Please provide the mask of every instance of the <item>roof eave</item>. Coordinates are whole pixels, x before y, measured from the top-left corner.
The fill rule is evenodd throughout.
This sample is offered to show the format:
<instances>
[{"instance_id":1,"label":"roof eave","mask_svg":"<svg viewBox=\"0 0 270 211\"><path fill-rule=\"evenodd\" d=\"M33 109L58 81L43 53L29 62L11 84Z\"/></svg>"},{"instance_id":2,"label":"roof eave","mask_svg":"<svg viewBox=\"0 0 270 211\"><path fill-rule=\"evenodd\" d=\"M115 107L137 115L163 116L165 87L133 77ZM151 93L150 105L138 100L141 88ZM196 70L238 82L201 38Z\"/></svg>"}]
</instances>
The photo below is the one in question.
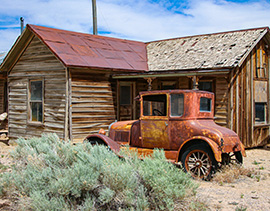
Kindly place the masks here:
<instances>
[{"instance_id":1,"label":"roof eave","mask_svg":"<svg viewBox=\"0 0 270 211\"><path fill-rule=\"evenodd\" d=\"M269 28L265 28L265 30L263 32L257 39L253 44L247 51L241 59L237 65L239 67L242 65L248 56L259 42L260 42L261 38L262 40L264 36L269 32Z\"/></svg>"},{"instance_id":2,"label":"roof eave","mask_svg":"<svg viewBox=\"0 0 270 211\"><path fill-rule=\"evenodd\" d=\"M111 77L114 79L130 79L135 78L147 78L156 77L154 78L161 77L172 77L191 76L203 76L212 75L210 76L217 75L222 75L227 74L235 67L226 67L228 68L214 69L199 69L187 70L161 71L152 71L141 73L118 74L115 74Z\"/></svg>"},{"instance_id":3,"label":"roof eave","mask_svg":"<svg viewBox=\"0 0 270 211\"><path fill-rule=\"evenodd\" d=\"M7 54L2 63L0 67L0 71L3 72L8 72L17 62L20 57L30 42L34 36L34 34L27 28L25 28L25 29L21 35L19 36Z\"/></svg>"}]
</instances>

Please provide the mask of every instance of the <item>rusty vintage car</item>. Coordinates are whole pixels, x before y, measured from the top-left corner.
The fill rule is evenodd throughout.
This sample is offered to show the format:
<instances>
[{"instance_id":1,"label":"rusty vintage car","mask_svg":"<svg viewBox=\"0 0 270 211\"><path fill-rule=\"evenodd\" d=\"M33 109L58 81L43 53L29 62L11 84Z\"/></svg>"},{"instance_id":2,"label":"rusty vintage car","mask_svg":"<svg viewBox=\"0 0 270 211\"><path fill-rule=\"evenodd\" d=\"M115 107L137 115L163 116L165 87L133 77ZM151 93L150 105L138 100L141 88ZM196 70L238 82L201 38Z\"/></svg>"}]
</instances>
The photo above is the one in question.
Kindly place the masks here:
<instances>
[{"instance_id":1,"label":"rusty vintage car","mask_svg":"<svg viewBox=\"0 0 270 211\"><path fill-rule=\"evenodd\" d=\"M160 91L149 91L141 92L137 98L140 102L140 116L139 120L125 121L121 121L111 124L109 131L109 136L102 134L89 135L85 140L89 141L92 144L104 144L117 154L122 147L129 146L130 150L137 150L139 155L150 155L155 148L164 149L165 155L168 160L177 164L182 164L185 171L189 172L193 177L204 178L208 178L218 166L234 161L242 163L242 156L245 156L245 152L244 147L236 133L229 129L217 125L214 121L214 94L209 92L196 90L164 90Z\"/></svg>"}]
</instances>

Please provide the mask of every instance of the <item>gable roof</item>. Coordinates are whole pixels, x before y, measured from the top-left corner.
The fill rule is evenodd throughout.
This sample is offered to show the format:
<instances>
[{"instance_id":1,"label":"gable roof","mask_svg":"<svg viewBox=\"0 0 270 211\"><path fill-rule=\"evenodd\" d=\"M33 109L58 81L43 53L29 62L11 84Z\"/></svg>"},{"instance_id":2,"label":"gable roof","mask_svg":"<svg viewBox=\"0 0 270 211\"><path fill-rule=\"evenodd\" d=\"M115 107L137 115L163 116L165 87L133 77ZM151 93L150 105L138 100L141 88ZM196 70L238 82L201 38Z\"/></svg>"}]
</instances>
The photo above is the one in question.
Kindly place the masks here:
<instances>
[{"instance_id":1,"label":"gable roof","mask_svg":"<svg viewBox=\"0 0 270 211\"><path fill-rule=\"evenodd\" d=\"M250 29L244 30L227 32L186 37L150 42L147 45L148 65L150 71L187 70L206 69L232 68L241 65L243 61L249 53L267 32L270 32L268 27L263 28Z\"/></svg>"},{"instance_id":2,"label":"gable roof","mask_svg":"<svg viewBox=\"0 0 270 211\"><path fill-rule=\"evenodd\" d=\"M6 52L0 52L0 65L2 63L6 55Z\"/></svg>"},{"instance_id":3,"label":"gable roof","mask_svg":"<svg viewBox=\"0 0 270 211\"><path fill-rule=\"evenodd\" d=\"M133 41L88 34L81 33L32 25L27 25L25 31L18 39L10 51L2 66L7 65L4 63L9 63L12 61L8 61L11 54L13 59L18 57L19 52L23 51L26 46L21 44L32 38L29 34L31 33L37 36L66 67L81 67L116 70L132 72L141 71L147 71L148 69L147 65L146 44L142 42ZM6 70L10 67L10 63L6 68L2 67L0 69ZM20 51L16 48L21 48L21 51Z\"/></svg>"}]
</instances>

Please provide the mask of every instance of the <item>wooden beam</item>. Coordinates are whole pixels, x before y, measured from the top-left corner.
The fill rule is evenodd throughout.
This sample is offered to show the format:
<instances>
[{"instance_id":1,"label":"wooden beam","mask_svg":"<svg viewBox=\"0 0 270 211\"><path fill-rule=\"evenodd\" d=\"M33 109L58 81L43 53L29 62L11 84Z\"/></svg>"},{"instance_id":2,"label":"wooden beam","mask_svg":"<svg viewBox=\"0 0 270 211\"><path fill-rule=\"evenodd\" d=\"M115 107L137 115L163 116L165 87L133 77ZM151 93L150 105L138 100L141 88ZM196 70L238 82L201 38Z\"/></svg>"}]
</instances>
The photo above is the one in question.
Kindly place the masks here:
<instances>
[{"instance_id":1,"label":"wooden beam","mask_svg":"<svg viewBox=\"0 0 270 211\"><path fill-rule=\"evenodd\" d=\"M205 76L209 75L211 76L228 74L231 70L232 69L222 69L220 70L205 70L187 71L172 71L158 72L154 72L131 74L121 74L113 75L112 78L115 79L122 79L141 78L147 78L156 77L154 78L163 77L172 77L191 76Z\"/></svg>"}]
</instances>

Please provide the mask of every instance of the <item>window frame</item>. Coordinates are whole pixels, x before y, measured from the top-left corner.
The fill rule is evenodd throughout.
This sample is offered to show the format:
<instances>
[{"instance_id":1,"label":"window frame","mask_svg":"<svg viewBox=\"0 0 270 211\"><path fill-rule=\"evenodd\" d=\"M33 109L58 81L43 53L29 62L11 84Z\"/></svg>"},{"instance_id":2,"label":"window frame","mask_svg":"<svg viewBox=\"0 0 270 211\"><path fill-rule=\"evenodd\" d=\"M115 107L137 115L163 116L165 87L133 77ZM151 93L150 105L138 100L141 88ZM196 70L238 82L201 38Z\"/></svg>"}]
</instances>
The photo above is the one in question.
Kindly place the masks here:
<instances>
[{"instance_id":1,"label":"window frame","mask_svg":"<svg viewBox=\"0 0 270 211\"><path fill-rule=\"evenodd\" d=\"M44 78L33 78L28 80L28 90L27 94L28 94L27 100L28 108L27 122L28 124L37 125L43 125L44 123L44 96L45 98L44 93ZM34 81L41 81L42 85L42 91L41 89L42 99L40 100L31 100L31 82L33 82ZM40 102L42 107L42 121L33 121L32 118L32 110L31 103L33 102Z\"/></svg>"},{"instance_id":2,"label":"window frame","mask_svg":"<svg viewBox=\"0 0 270 211\"><path fill-rule=\"evenodd\" d=\"M132 85L130 84L120 84L119 89L119 95L120 93L119 98L119 104L120 106L131 105L132 103L132 98L131 100L132 96ZM122 94L122 87L129 87L130 91L129 89L129 97L128 101L129 101L128 103L124 102L126 103L123 103Z\"/></svg>"},{"instance_id":3,"label":"window frame","mask_svg":"<svg viewBox=\"0 0 270 211\"><path fill-rule=\"evenodd\" d=\"M208 97L201 96L199 99L200 102L198 103L200 103L199 112L204 113L204 112L209 113L211 113L212 109L212 99ZM202 99L210 100L209 101L210 109L208 110L201 110L202 105L201 102L202 104Z\"/></svg>"},{"instance_id":4,"label":"window frame","mask_svg":"<svg viewBox=\"0 0 270 211\"><path fill-rule=\"evenodd\" d=\"M215 93L214 84L214 80L199 80L198 84L198 88L199 90L206 91L210 92ZM211 83L211 91L203 89L200 89L200 84L202 84L203 83Z\"/></svg>"},{"instance_id":5,"label":"window frame","mask_svg":"<svg viewBox=\"0 0 270 211\"><path fill-rule=\"evenodd\" d=\"M254 116L255 120L255 125L266 124L267 122L267 103L265 102L255 102L254 106L255 114L255 118ZM261 121L256 120L256 104L263 104L264 112L264 119L265 120Z\"/></svg>"},{"instance_id":6,"label":"window frame","mask_svg":"<svg viewBox=\"0 0 270 211\"><path fill-rule=\"evenodd\" d=\"M174 117L172 118L179 117L183 117L185 109L185 97L184 93L171 93L170 96L170 117ZM183 104L182 115L172 115L172 107L173 109L172 102L172 95L177 95L182 96L183 102Z\"/></svg>"},{"instance_id":7,"label":"window frame","mask_svg":"<svg viewBox=\"0 0 270 211\"><path fill-rule=\"evenodd\" d=\"M142 109L141 111L142 117L152 118L151 117L157 118L161 118L168 117L168 96L167 94L147 94L142 96ZM153 105L153 101L155 103L164 103L164 109L165 115L158 116L154 115L153 114L153 107L156 105ZM154 97L158 96L162 96L163 95L165 96L165 102L162 101L148 100L143 99L146 97L151 97L149 98L156 96ZM150 107L147 109L151 112L150 113L148 116L145 112L146 111L144 107L146 106ZM152 102L147 105L143 104L146 102Z\"/></svg>"}]
</instances>

